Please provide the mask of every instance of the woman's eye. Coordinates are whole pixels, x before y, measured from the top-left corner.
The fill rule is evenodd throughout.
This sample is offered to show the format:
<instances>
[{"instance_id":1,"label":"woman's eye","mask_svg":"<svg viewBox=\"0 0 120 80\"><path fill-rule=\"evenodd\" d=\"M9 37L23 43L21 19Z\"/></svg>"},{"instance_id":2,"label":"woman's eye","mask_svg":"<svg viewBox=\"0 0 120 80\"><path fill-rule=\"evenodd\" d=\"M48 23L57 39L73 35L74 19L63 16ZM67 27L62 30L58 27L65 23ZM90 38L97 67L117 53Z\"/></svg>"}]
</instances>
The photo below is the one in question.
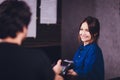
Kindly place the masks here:
<instances>
[{"instance_id":1,"label":"woman's eye","mask_svg":"<svg viewBox=\"0 0 120 80\"><path fill-rule=\"evenodd\" d=\"M84 29L79 29L82 30Z\"/></svg>"},{"instance_id":2,"label":"woman's eye","mask_svg":"<svg viewBox=\"0 0 120 80\"><path fill-rule=\"evenodd\" d=\"M89 30L87 28L85 31L89 32Z\"/></svg>"}]
</instances>

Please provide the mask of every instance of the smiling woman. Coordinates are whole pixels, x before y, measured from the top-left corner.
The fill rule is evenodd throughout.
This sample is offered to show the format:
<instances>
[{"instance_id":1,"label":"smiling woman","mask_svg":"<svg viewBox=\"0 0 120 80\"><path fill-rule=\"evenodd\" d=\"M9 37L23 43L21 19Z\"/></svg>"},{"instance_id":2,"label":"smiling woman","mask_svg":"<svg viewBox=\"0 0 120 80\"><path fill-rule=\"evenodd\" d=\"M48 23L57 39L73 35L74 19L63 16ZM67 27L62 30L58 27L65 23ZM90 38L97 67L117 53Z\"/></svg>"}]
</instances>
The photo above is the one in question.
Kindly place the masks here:
<instances>
[{"instance_id":1,"label":"smiling woman","mask_svg":"<svg viewBox=\"0 0 120 80\"><path fill-rule=\"evenodd\" d=\"M81 39L81 40L84 44L85 45L90 44L88 43L92 42L91 35L88 28L88 25L85 21L81 26L79 33L79 35Z\"/></svg>"},{"instance_id":2,"label":"smiling woman","mask_svg":"<svg viewBox=\"0 0 120 80\"><path fill-rule=\"evenodd\" d=\"M75 78L75 80L100 80L104 80L104 64L102 52L100 48L97 43L98 37L99 37L100 25L98 19L90 16L89 16L88 17L84 19L80 25L79 35L80 39L80 45L73 58L74 64L73 69L70 69L68 72L68 74Z\"/></svg>"}]
</instances>

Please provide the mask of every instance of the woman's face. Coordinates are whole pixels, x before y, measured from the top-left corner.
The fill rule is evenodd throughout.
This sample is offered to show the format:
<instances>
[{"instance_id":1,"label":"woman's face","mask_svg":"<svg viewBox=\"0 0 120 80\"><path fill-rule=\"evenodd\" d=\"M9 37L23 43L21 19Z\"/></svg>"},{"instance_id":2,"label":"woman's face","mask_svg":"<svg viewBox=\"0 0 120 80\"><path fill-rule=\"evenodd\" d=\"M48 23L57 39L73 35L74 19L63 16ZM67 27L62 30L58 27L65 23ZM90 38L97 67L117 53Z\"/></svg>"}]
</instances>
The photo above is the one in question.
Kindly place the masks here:
<instances>
[{"instance_id":1,"label":"woman's face","mask_svg":"<svg viewBox=\"0 0 120 80\"><path fill-rule=\"evenodd\" d=\"M89 31L87 22L86 22L82 23L82 24L80 28L79 35L81 39L81 40L84 44L85 45L89 44L92 40L91 35Z\"/></svg>"}]
</instances>

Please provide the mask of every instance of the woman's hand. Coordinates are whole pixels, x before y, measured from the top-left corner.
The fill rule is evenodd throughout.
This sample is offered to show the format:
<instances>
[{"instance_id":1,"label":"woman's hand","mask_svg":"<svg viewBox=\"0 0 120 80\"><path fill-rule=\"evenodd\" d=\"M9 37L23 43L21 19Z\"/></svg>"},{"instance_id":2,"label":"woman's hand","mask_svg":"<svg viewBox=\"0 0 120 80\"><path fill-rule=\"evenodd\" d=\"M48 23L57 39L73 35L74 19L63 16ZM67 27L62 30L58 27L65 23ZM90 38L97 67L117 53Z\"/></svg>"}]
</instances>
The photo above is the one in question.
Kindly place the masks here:
<instances>
[{"instance_id":1,"label":"woman's hand","mask_svg":"<svg viewBox=\"0 0 120 80\"><path fill-rule=\"evenodd\" d=\"M68 75L77 76L77 73L72 69L68 70L68 74L67 72Z\"/></svg>"}]
</instances>

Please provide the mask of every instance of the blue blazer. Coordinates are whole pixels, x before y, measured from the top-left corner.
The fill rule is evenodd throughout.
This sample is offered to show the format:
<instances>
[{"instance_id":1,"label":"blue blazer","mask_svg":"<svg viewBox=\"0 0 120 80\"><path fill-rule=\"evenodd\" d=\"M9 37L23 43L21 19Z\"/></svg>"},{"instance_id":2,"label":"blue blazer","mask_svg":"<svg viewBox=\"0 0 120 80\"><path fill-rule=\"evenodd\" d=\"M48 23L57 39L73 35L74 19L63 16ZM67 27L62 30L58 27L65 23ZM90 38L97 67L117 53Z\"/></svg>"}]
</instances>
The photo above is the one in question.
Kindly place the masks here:
<instances>
[{"instance_id":1,"label":"blue blazer","mask_svg":"<svg viewBox=\"0 0 120 80\"><path fill-rule=\"evenodd\" d=\"M80 45L80 46L76 52L73 59L74 63L74 70L78 75L79 78L85 78L87 80L104 80L104 62L102 52L98 45L95 43L91 43L87 45L84 45L86 46Z\"/></svg>"}]
</instances>

